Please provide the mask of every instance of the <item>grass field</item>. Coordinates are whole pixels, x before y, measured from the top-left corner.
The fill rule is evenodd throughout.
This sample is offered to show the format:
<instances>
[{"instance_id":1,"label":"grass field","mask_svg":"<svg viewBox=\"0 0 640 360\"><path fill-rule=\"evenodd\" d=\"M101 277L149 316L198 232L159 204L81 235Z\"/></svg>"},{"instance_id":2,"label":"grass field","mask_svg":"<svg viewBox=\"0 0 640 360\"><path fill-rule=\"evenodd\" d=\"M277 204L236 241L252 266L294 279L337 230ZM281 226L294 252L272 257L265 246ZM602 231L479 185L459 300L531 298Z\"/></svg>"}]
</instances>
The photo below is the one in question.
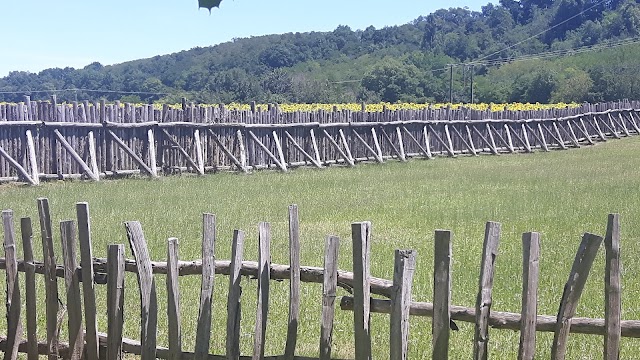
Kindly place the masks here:
<instances>
[{"instance_id":1,"label":"grass field","mask_svg":"<svg viewBox=\"0 0 640 360\"><path fill-rule=\"evenodd\" d=\"M350 223L369 219L373 222L372 275L391 279L394 248L414 248L419 252L413 294L415 301L431 301L434 229L453 230L453 304L473 306L476 294L485 221L502 222L502 235L494 283L493 310L519 312L522 268L521 233L538 230L542 235L539 313L554 316L581 236L584 231L604 235L608 213L620 212L622 221L623 319L640 319L640 226L636 222L640 215L640 138L626 138L576 150L499 156L461 157L456 159L412 160L407 163L361 164L352 169L338 167L326 170L299 169L287 174L266 171L248 175L226 173L203 177L179 176L157 180L131 179L96 183L72 182L47 183L36 188L11 185L0 186L0 207L13 209L16 217L31 216L37 226L36 197L49 197L55 222L75 216L75 201L90 202L95 256L106 257L106 244L127 242L122 221L141 220L154 261L166 259L166 239L172 235L180 239L180 259L191 260L200 256L201 212L214 212L218 218L217 259L230 259L232 229L240 228L247 232L245 259L257 259L257 223L264 220L272 223L274 263L288 263L287 204L298 203L300 210L303 265L321 266L325 234L335 234L341 237L340 269L351 270ZM298 355L318 354L321 285L304 285ZM267 333L267 354L282 354L286 333L288 282L272 283L271 309ZM578 316L603 317L604 248L601 248L579 306ZM184 349L193 349L200 283L199 277L181 277ZM227 277L216 276L212 353L224 354ZM256 280L243 279L242 354L251 354ZM429 318L411 318L410 359L430 358L431 326ZM338 310L334 338L334 356L353 357L352 313ZM519 332L492 329L490 344L491 358L516 359ZM602 336L571 335L568 359L601 359ZM134 274L127 274L125 336L137 339L139 306ZM451 356L460 359L472 358L473 323L458 323L460 330L452 335ZM388 358L388 315L372 314L375 358ZM640 339L624 339L621 358L630 359L640 354ZM552 334L538 334L538 357L549 358ZM160 301L159 344L167 345L165 300ZM158 297L166 298L164 278L157 275ZM99 329L106 332L106 308L100 315ZM39 333L44 338L44 318L41 314ZM0 329L7 328L2 306ZM36 255L41 258L39 240L36 236ZM98 285L101 302L107 289ZM339 289L339 296L347 293Z\"/></svg>"}]
</instances>

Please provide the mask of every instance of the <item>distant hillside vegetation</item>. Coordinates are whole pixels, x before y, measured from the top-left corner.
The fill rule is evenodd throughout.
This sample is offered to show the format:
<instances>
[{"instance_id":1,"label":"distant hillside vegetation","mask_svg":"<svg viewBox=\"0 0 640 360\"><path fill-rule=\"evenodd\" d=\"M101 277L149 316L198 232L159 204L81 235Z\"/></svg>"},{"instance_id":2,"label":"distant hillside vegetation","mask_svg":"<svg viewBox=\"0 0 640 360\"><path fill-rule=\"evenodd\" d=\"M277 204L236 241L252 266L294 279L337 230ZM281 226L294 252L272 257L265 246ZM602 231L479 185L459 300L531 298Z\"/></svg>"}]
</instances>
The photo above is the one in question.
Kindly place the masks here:
<instances>
[{"instance_id":1,"label":"distant hillside vegetation","mask_svg":"<svg viewBox=\"0 0 640 360\"><path fill-rule=\"evenodd\" d=\"M17 91L21 94L0 94L0 101L21 101L23 94L30 91L75 88L134 92L167 93L163 95L108 93L78 91L58 93L60 100L105 98L109 100L178 102L181 97L204 103L233 102L334 102L377 101L440 102L449 100L449 64L495 61L501 59L544 53L547 59L533 56L534 60L473 66L475 100L487 102L511 102L602 101L640 98L640 45L635 44L640 31L640 4L634 0L535 0L501 0L498 5L488 4L479 12L461 8L442 9L406 24L378 29L371 26L363 30L355 30L341 25L331 32L292 33L239 39L213 46L109 66L93 63L82 69L64 68L47 69L39 73L13 72L0 80L0 91ZM455 66L452 97L457 101L470 101L471 66ZM586 52L570 56L550 52L605 44L631 38L630 44ZM48 98L47 93L33 93L33 99Z\"/></svg>"}]
</instances>

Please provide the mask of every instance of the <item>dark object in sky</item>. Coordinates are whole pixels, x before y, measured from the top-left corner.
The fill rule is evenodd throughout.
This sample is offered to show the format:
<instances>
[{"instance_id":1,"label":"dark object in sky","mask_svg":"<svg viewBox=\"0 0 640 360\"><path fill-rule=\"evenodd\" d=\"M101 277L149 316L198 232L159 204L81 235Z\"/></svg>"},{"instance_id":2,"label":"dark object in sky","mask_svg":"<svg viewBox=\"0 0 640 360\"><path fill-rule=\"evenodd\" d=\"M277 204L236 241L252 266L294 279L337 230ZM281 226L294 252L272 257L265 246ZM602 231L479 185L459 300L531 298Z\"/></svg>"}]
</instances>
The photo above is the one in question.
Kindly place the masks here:
<instances>
[{"instance_id":1,"label":"dark object in sky","mask_svg":"<svg viewBox=\"0 0 640 360\"><path fill-rule=\"evenodd\" d=\"M198 0L199 2L199 8L207 8L211 13L212 8L215 7L219 7L220 4L222 0Z\"/></svg>"}]
</instances>

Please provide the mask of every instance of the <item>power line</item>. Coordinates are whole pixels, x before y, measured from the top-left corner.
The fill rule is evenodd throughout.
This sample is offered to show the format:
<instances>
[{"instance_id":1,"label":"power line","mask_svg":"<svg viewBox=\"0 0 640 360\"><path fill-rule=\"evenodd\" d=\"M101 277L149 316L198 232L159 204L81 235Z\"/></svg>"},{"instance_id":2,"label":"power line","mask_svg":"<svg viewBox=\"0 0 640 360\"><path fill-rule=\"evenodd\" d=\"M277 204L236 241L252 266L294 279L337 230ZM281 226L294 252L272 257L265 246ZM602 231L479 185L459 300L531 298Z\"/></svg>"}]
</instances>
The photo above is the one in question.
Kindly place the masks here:
<instances>
[{"instance_id":1,"label":"power line","mask_svg":"<svg viewBox=\"0 0 640 360\"><path fill-rule=\"evenodd\" d=\"M86 92L107 93L131 94L148 95L170 95L170 93L158 92L127 91L112 90L96 89L74 88L69 88L65 89L39 90L8 91L0 91L0 94L8 94L45 93L75 92L80 91Z\"/></svg>"}]
</instances>

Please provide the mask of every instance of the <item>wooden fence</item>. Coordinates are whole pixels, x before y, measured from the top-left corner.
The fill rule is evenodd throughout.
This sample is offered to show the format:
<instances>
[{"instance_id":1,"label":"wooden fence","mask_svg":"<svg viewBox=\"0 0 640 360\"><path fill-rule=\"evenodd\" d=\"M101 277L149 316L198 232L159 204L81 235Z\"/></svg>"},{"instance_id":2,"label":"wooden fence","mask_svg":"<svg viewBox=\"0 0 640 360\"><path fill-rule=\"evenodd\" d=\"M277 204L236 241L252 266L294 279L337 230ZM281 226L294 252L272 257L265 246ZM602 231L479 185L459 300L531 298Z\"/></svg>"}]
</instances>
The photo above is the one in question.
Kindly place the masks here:
<instances>
[{"instance_id":1,"label":"wooden fence","mask_svg":"<svg viewBox=\"0 0 640 360\"><path fill-rule=\"evenodd\" d=\"M121 359L124 353L138 354L143 359L331 359L337 286L346 287L354 296L341 298L340 309L354 311L354 359L372 359L370 317L377 312L390 314L389 354L392 360L407 358L410 315L432 317L433 359L448 359L451 320L475 323L474 359L486 359L490 328L521 330L519 359L534 359L536 331L554 332L552 359L564 359L569 332L604 335L604 359L618 359L621 336L640 338L640 321L621 321L620 250L619 215L609 215L605 242L605 319L575 318L576 308L595 256L603 240L602 236L583 234L556 316L537 315L539 233L523 233L523 281L521 314L498 312L491 308L493 278L501 227L499 223L488 222L486 226L476 306L472 308L451 305L452 231L435 231L433 303L412 302L412 280L415 269L416 251L396 249L393 280L373 278L370 273L371 223L352 223L353 272L339 270L336 266L340 239L327 235L323 268L301 266L300 255L298 208L294 205L289 207L289 231L290 265L271 264L270 252L271 236L269 223L260 223L258 261L243 261L244 232L234 230L231 261L215 259L216 219L212 214L203 214L202 259L181 262L178 257L178 242L174 237L167 240L167 262L151 262L141 223L134 221L124 223L134 260L125 260L124 245L109 245L107 259L93 258L88 203L77 203L77 221L60 222L63 265L56 265L51 217L47 199L37 199L43 249L43 261L36 261L33 250L31 218L21 218L20 225L24 261L16 258L17 243L12 210L2 211L5 257L0 259L0 267L5 268L7 319L6 335L0 338L0 350L5 352L5 359L16 359L18 352L26 353L29 360L45 354L50 360L60 357L72 359ZM300 282L322 283L322 311L318 358L296 356L296 347L301 291ZM286 347L281 356L265 356L265 335L270 299L269 285L271 280L289 280L290 290ZM187 351L182 344L180 290L177 276L201 275L201 292L194 351ZM240 275L248 275L256 279L258 292L255 314L254 345L251 357L239 353ZM227 322L226 331L226 354L209 355L212 311L213 277L215 273L228 275ZM140 339L123 339L124 272L136 272L140 296L141 318ZM158 301L154 274L166 274L169 348L157 347ZM45 307L47 338L44 342L37 338L36 312L41 303ZM58 338L64 317L58 298L66 300L68 343ZM101 333L97 327L96 312L108 310L107 333ZM107 284L107 303L96 303L95 284ZM45 299L37 300L35 274L43 274ZM58 294L57 277L64 278L64 294ZM20 287L18 271L25 272L24 288ZM76 262L76 241L80 249L80 264ZM372 294L381 295L389 300L371 298ZM26 339L22 321L26 317Z\"/></svg>"},{"instance_id":2,"label":"wooden fence","mask_svg":"<svg viewBox=\"0 0 640 360\"><path fill-rule=\"evenodd\" d=\"M381 163L389 159L404 161L411 157L432 158L442 156L493 154L574 148L613 138L640 134L640 103L630 102L598 104L586 104L578 108L515 112L511 111L495 112L460 109L388 110L381 112L326 111L281 113L275 105L269 110L228 111L222 107L209 107L184 104L183 109L175 109L168 106L158 109L151 105L140 106L86 102L60 105L53 102L32 102L27 98L21 104L0 104L0 181L18 181L36 185L43 179L83 178L97 181L102 178L139 174L152 177L175 173L190 172L200 175L225 170L248 172L259 169L278 169L283 171L300 166L326 167L335 164L353 166L362 161Z\"/></svg>"}]
</instances>

